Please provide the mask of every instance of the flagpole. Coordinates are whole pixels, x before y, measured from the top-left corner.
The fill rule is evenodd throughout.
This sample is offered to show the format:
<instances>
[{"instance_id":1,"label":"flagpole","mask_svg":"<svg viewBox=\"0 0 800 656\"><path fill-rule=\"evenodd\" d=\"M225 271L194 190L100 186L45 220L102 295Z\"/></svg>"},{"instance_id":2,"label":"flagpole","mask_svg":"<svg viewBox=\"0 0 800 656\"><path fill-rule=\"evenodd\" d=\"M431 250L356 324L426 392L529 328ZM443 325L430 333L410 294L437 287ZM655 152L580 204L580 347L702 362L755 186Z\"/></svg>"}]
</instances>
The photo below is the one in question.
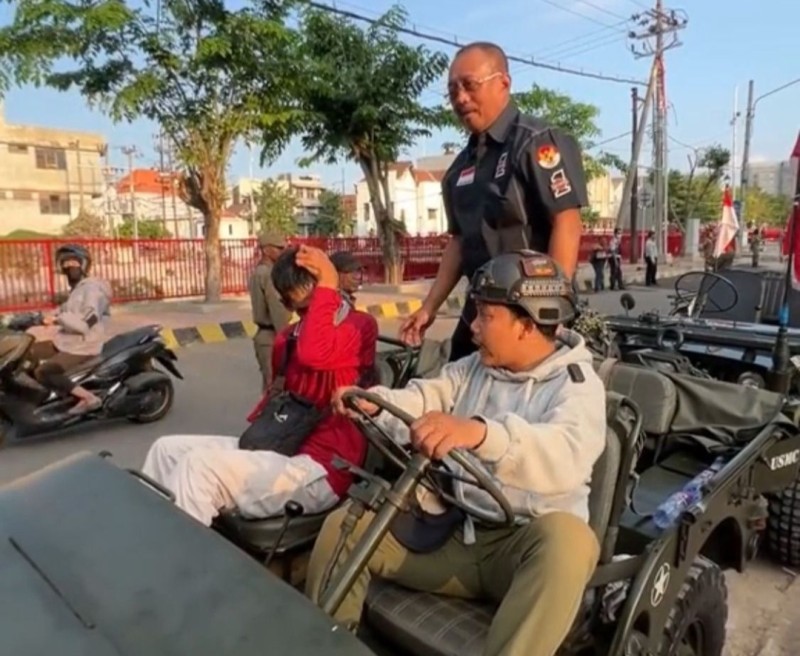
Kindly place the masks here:
<instances>
[{"instance_id":1,"label":"flagpole","mask_svg":"<svg viewBox=\"0 0 800 656\"><path fill-rule=\"evenodd\" d=\"M791 385L790 359L791 354L788 342L788 326L790 318L789 298L792 285L792 277L797 236L797 225L800 220L800 133L793 152L793 158L798 158L794 194L792 215L790 219L789 250L784 285L782 304L779 316L779 327L772 353L773 368L767 375L767 388L787 396Z\"/></svg>"}]
</instances>

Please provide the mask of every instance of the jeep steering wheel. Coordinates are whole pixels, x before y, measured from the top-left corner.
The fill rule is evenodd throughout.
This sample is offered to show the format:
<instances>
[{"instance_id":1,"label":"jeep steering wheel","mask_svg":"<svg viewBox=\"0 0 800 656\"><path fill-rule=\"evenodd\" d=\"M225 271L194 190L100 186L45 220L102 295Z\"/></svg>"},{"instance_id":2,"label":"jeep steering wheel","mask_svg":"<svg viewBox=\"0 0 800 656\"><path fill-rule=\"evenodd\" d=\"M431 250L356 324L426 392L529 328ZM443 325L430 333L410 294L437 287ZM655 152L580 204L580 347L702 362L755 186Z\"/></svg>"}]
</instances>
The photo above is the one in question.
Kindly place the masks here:
<instances>
[{"instance_id":1,"label":"jeep steering wheel","mask_svg":"<svg viewBox=\"0 0 800 656\"><path fill-rule=\"evenodd\" d=\"M726 312L736 306L739 298L737 289L730 280L716 273L708 272L691 271L681 275L675 282L674 286L676 306L681 302L688 303L694 302L690 319L699 316L705 309L709 304L712 311L722 313ZM709 297L711 290L721 283L726 288L732 300L729 304L724 305ZM684 282L691 276L701 276L699 284L695 287Z\"/></svg>"},{"instance_id":2,"label":"jeep steering wheel","mask_svg":"<svg viewBox=\"0 0 800 656\"><path fill-rule=\"evenodd\" d=\"M443 462L433 464L427 469L426 480L440 498L483 523L496 527L510 527L515 523L514 513L508 500L489 475L476 466L462 449L452 449L448 455L454 462L465 470L474 480L455 475ZM364 431L365 436L377 449L394 463L404 469L411 458L412 445L402 445L384 430L365 412L356 403L356 399L362 399L371 403L400 420L409 428L416 421L412 416L374 393L359 389L353 389L345 393L342 398L343 403L360 414L377 432ZM475 486L489 494L500 508L500 513L481 510L468 505L461 500L441 489L440 485L432 478L432 474L437 474Z\"/></svg>"}]
</instances>

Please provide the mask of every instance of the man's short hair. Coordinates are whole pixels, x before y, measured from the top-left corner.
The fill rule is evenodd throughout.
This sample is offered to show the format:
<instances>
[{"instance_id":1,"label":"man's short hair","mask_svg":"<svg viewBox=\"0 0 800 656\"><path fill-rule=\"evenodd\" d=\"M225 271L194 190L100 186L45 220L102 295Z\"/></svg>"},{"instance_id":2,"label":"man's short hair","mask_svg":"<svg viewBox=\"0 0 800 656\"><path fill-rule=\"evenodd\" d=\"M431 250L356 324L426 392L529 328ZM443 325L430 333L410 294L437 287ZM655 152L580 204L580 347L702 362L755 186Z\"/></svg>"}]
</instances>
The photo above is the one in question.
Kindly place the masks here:
<instances>
[{"instance_id":1,"label":"man's short hair","mask_svg":"<svg viewBox=\"0 0 800 656\"><path fill-rule=\"evenodd\" d=\"M478 50L485 54L492 59L497 69L502 72L507 74L509 71L508 58L504 51L501 47L494 43L486 41L477 41L468 44L460 48L455 55L456 58L462 54L474 50Z\"/></svg>"},{"instance_id":2,"label":"man's short hair","mask_svg":"<svg viewBox=\"0 0 800 656\"><path fill-rule=\"evenodd\" d=\"M313 286L316 282L314 276L306 269L297 265L295 261L295 257L299 249L296 245L284 250L276 260L272 269L271 276L274 287L280 296L285 297L292 291Z\"/></svg>"}]
</instances>

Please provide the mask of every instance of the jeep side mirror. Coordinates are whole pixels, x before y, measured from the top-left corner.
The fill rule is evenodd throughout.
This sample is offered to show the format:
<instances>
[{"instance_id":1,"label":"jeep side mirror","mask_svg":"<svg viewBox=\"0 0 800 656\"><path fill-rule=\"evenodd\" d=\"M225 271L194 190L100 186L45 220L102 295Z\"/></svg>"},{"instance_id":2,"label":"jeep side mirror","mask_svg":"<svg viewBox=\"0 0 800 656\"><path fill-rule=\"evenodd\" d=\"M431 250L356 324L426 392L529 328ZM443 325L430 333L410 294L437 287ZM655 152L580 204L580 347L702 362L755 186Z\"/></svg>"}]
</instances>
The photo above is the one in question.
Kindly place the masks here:
<instances>
[{"instance_id":1,"label":"jeep side mirror","mask_svg":"<svg viewBox=\"0 0 800 656\"><path fill-rule=\"evenodd\" d=\"M636 304L634 297L629 293L623 293L620 298L620 302L623 308L627 311L634 309Z\"/></svg>"}]
</instances>

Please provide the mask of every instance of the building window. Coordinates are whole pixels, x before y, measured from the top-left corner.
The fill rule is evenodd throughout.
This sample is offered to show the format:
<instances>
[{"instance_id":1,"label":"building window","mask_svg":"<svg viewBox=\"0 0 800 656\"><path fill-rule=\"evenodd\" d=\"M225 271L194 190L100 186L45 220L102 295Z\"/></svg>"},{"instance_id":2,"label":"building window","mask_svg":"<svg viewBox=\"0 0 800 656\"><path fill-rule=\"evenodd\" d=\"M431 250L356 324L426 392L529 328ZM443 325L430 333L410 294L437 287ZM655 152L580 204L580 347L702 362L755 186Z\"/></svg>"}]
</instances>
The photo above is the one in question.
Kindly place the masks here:
<instances>
[{"instance_id":1,"label":"building window","mask_svg":"<svg viewBox=\"0 0 800 656\"><path fill-rule=\"evenodd\" d=\"M31 191L21 190L13 190L12 195L14 200L33 200L33 195Z\"/></svg>"},{"instance_id":2,"label":"building window","mask_svg":"<svg viewBox=\"0 0 800 656\"><path fill-rule=\"evenodd\" d=\"M363 207L364 213L364 222L368 222L370 218L370 205L367 201L367 203L364 203Z\"/></svg>"},{"instance_id":3,"label":"building window","mask_svg":"<svg viewBox=\"0 0 800 656\"><path fill-rule=\"evenodd\" d=\"M71 213L69 197L57 195L50 195L40 199L40 213L52 215L54 214L65 215L70 215Z\"/></svg>"},{"instance_id":4,"label":"building window","mask_svg":"<svg viewBox=\"0 0 800 656\"><path fill-rule=\"evenodd\" d=\"M15 154L24 154L28 152L28 145L11 143L8 146L8 152Z\"/></svg>"},{"instance_id":5,"label":"building window","mask_svg":"<svg viewBox=\"0 0 800 656\"><path fill-rule=\"evenodd\" d=\"M66 155L64 149L48 148L36 148L36 166L40 169L47 169L66 170Z\"/></svg>"},{"instance_id":6,"label":"building window","mask_svg":"<svg viewBox=\"0 0 800 656\"><path fill-rule=\"evenodd\" d=\"M228 235L231 236L233 235L233 228L232 224L229 223L228 226Z\"/></svg>"},{"instance_id":7,"label":"building window","mask_svg":"<svg viewBox=\"0 0 800 656\"><path fill-rule=\"evenodd\" d=\"M437 214L437 209L435 208L428 208L427 211L428 220L431 221L436 221L438 217Z\"/></svg>"}]
</instances>

